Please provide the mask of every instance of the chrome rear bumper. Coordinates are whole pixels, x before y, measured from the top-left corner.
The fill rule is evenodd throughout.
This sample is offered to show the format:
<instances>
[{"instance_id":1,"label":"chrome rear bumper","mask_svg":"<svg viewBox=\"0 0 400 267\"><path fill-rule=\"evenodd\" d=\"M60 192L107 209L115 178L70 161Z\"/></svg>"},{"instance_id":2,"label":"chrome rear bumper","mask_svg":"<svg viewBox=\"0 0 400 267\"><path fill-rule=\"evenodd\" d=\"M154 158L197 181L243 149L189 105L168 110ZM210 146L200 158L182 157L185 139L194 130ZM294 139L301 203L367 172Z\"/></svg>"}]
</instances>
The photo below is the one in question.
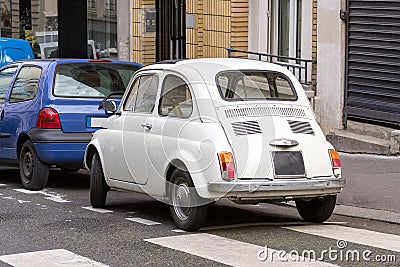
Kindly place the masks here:
<instances>
[{"instance_id":1,"label":"chrome rear bumper","mask_svg":"<svg viewBox=\"0 0 400 267\"><path fill-rule=\"evenodd\" d=\"M250 197L260 198L265 197L295 197L319 195L339 193L346 184L345 178L327 177L323 178L318 178L308 179L304 178L300 179L291 179L259 180L246 181L228 182L216 182L208 183L208 189L210 192L225 193L227 198L232 196L249 198Z\"/></svg>"}]
</instances>

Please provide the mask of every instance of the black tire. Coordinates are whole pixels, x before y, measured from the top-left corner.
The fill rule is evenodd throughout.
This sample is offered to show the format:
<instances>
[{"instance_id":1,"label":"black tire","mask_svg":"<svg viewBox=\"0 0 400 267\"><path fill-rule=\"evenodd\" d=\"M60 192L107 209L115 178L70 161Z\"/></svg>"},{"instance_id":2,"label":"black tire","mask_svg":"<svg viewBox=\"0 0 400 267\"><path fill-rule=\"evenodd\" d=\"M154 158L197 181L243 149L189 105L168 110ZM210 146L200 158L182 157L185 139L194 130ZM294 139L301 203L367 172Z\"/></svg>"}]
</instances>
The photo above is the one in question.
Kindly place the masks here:
<instances>
[{"instance_id":1,"label":"black tire","mask_svg":"<svg viewBox=\"0 0 400 267\"><path fill-rule=\"evenodd\" d=\"M336 195L331 195L333 196L328 196L314 199L309 201L305 200L297 200L296 205L298 212L305 221L317 223L321 223L329 219L333 212L335 207L336 201Z\"/></svg>"},{"instance_id":2,"label":"black tire","mask_svg":"<svg viewBox=\"0 0 400 267\"><path fill-rule=\"evenodd\" d=\"M64 165L60 166L61 170L65 172L75 172L79 171L82 167L82 165L80 164L75 164L71 165Z\"/></svg>"},{"instance_id":3,"label":"black tire","mask_svg":"<svg viewBox=\"0 0 400 267\"><path fill-rule=\"evenodd\" d=\"M203 226L207 218L208 208L208 203L211 202L201 198L197 193L189 173L175 168L171 176L169 187L170 211L173 219L178 228L188 231L194 231ZM187 199L184 199L185 195Z\"/></svg>"},{"instance_id":4,"label":"black tire","mask_svg":"<svg viewBox=\"0 0 400 267\"><path fill-rule=\"evenodd\" d=\"M90 189L90 199L91 205L95 208L102 208L105 206L107 195L109 188L105 180L103 171L99 156L96 152L93 156L91 166Z\"/></svg>"},{"instance_id":5,"label":"black tire","mask_svg":"<svg viewBox=\"0 0 400 267\"><path fill-rule=\"evenodd\" d=\"M29 139L23 145L20 154L19 161L20 175L22 184L26 189L34 191L41 190L46 186L48 180L49 174L49 165L46 164L40 161L33 144Z\"/></svg>"}]
</instances>

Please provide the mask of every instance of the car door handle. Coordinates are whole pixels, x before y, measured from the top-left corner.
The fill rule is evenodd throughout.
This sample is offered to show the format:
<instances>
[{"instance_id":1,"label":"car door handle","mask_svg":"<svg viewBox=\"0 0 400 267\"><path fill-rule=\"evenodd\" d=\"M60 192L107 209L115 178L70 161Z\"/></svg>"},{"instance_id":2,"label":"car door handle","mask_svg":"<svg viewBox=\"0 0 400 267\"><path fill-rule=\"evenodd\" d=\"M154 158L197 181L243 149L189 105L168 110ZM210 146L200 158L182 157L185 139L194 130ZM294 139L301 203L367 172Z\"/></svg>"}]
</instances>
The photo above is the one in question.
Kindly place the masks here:
<instances>
[{"instance_id":1,"label":"car door handle","mask_svg":"<svg viewBox=\"0 0 400 267\"><path fill-rule=\"evenodd\" d=\"M148 123L143 123L145 124L141 124L141 126L149 130L152 129L153 125L152 127L152 124Z\"/></svg>"}]
</instances>

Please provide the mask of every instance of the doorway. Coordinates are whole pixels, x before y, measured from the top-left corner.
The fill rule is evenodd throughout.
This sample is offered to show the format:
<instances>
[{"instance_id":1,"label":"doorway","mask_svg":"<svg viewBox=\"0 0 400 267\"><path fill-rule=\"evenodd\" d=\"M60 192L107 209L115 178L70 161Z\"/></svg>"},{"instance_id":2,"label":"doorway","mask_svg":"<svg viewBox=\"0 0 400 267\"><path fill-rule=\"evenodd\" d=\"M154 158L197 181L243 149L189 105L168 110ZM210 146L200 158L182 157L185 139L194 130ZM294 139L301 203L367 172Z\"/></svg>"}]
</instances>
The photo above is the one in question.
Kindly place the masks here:
<instances>
[{"instance_id":1,"label":"doorway","mask_svg":"<svg viewBox=\"0 0 400 267\"><path fill-rule=\"evenodd\" d=\"M156 0L156 7L157 18L156 27L156 61L181 59L186 58L186 0Z\"/></svg>"}]
</instances>

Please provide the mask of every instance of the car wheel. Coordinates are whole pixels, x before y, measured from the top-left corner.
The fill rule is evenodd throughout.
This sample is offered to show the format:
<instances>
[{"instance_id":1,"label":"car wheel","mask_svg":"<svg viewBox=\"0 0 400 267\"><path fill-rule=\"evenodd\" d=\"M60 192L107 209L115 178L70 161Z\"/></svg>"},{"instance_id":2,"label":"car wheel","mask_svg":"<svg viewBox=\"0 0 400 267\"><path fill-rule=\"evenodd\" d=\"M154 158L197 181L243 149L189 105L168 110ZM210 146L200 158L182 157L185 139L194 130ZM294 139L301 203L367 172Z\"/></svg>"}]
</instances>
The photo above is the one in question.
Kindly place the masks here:
<instances>
[{"instance_id":1,"label":"car wheel","mask_svg":"<svg viewBox=\"0 0 400 267\"><path fill-rule=\"evenodd\" d=\"M107 193L109 189L108 185L106 183L99 156L96 152L93 156L91 166L90 189L90 197L91 205L95 208L103 208L105 205L106 201Z\"/></svg>"},{"instance_id":2,"label":"car wheel","mask_svg":"<svg viewBox=\"0 0 400 267\"><path fill-rule=\"evenodd\" d=\"M49 165L45 164L46 163L41 162L37 155L36 151L32 142L28 140L23 145L20 154L19 162L20 174L22 184L26 189L31 190L42 190L47 183L49 174Z\"/></svg>"},{"instance_id":3,"label":"car wheel","mask_svg":"<svg viewBox=\"0 0 400 267\"><path fill-rule=\"evenodd\" d=\"M172 172L169 192L170 204L170 211L173 219L178 228L189 231L194 231L200 228L206 221L208 210L208 205L204 199L200 198L197 193L189 173L178 169L177 169Z\"/></svg>"},{"instance_id":4,"label":"car wheel","mask_svg":"<svg viewBox=\"0 0 400 267\"><path fill-rule=\"evenodd\" d=\"M307 201L308 200L297 200L296 205L298 212L303 219L310 222L321 223L327 220L332 214L334 210L336 202L336 195L328 196Z\"/></svg>"},{"instance_id":5,"label":"car wheel","mask_svg":"<svg viewBox=\"0 0 400 267\"><path fill-rule=\"evenodd\" d=\"M82 165L80 164L76 164L72 165L64 165L60 166L61 170L65 172L75 172L79 171L82 167Z\"/></svg>"}]
</instances>

